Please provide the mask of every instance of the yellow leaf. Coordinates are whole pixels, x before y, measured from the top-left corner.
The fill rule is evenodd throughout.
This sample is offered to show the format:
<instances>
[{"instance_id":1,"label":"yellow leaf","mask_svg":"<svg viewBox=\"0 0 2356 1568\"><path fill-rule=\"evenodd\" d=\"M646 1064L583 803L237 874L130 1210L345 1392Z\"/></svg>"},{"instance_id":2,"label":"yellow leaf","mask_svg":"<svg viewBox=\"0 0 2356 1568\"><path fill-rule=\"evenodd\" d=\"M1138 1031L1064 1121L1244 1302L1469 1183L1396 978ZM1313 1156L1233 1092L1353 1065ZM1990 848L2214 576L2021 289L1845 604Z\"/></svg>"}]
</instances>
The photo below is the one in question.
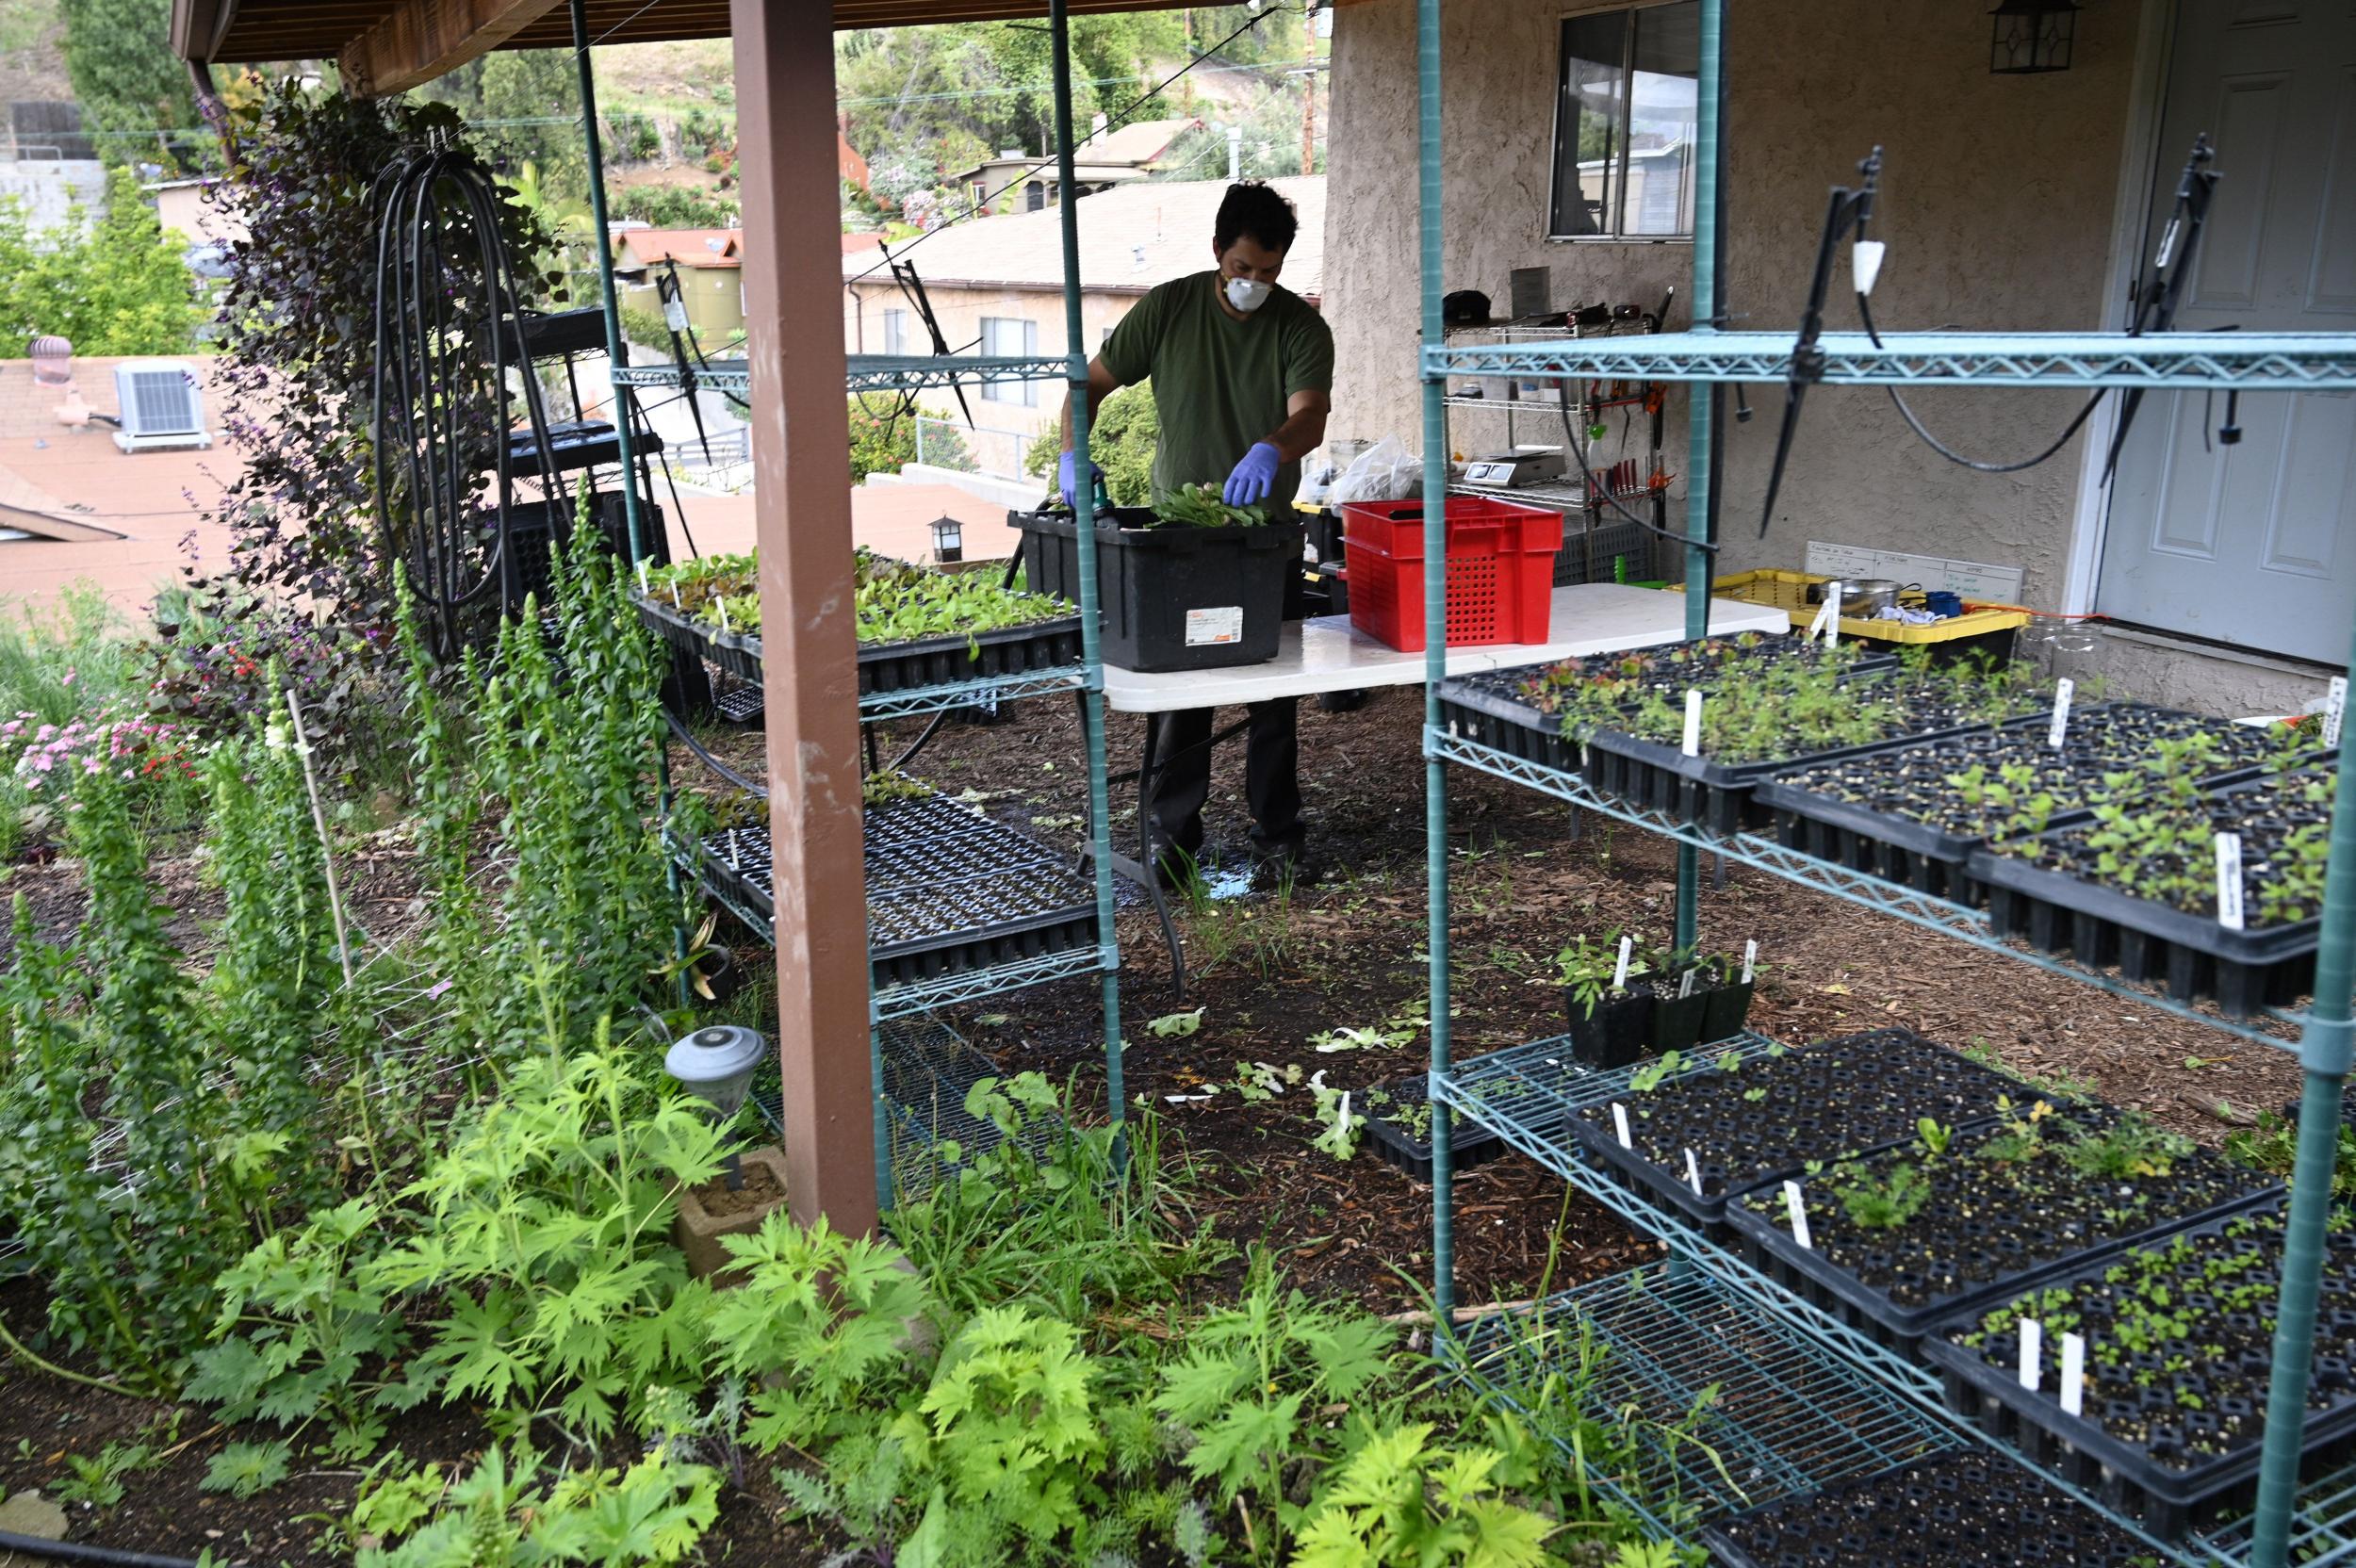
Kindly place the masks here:
<instances>
[{"instance_id":1,"label":"yellow leaf","mask_svg":"<svg viewBox=\"0 0 2356 1568\"><path fill-rule=\"evenodd\" d=\"M1852 988L1841 983L1836 982L1819 988L1820 991L1824 994L1846 995L1853 994Z\"/></svg>"}]
</instances>

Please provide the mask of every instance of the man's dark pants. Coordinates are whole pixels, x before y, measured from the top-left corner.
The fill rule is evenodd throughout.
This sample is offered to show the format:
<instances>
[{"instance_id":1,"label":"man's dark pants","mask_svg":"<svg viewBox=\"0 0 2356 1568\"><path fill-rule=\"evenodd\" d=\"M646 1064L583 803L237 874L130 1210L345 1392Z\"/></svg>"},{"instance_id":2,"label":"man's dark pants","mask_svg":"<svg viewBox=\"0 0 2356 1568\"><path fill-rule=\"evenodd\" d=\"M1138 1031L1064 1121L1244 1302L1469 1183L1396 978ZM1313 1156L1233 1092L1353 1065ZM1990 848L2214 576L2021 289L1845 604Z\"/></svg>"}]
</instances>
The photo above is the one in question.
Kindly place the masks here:
<instances>
[{"instance_id":1,"label":"man's dark pants","mask_svg":"<svg viewBox=\"0 0 2356 1568\"><path fill-rule=\"evenodd\" d=\"M1246 798L1253 823L1251 836L1254 859L1297 856L1305 837L1297 768L1297 698L1288 697L1250 704L1246 764ZM1202 812L1209 794L1214 709L1171 711L1161 716L1152 815L1156 852L1171 847L1198 858L1204 840Z\"/></svg>"}]
</instances>

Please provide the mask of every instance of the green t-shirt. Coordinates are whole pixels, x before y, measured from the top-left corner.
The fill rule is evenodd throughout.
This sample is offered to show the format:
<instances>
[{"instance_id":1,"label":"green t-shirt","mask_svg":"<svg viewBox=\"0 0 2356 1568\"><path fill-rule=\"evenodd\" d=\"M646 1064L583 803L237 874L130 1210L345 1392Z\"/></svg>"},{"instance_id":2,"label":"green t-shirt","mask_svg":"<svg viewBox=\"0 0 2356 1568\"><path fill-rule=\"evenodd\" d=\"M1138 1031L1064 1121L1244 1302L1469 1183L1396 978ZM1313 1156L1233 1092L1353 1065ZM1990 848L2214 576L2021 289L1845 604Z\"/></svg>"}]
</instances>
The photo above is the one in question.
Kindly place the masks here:
<instances>
[{"instance_id":1,"label":"green t-shirt","mask_svg":"<svg viewBox=\"0 0 2356 1568\"><path fill-rule=\"evenodd\" d=\"M1221 309L1219 274L1207 270L1154 286L1114 328L1098 357L1123 385L1151 378L1160 432L1151 481L1156 501L1186 483L1222 484L1251 448L1284 423L1289 397L1302 390L1331 392L1333 363L1333 335L1315 307L1278 285L1258 310L1239 321ZM1280 469L1266 503L1273 512L1289 507L1300 483L1299 463L1285 463Z\"/></svg>"}]
</instances>

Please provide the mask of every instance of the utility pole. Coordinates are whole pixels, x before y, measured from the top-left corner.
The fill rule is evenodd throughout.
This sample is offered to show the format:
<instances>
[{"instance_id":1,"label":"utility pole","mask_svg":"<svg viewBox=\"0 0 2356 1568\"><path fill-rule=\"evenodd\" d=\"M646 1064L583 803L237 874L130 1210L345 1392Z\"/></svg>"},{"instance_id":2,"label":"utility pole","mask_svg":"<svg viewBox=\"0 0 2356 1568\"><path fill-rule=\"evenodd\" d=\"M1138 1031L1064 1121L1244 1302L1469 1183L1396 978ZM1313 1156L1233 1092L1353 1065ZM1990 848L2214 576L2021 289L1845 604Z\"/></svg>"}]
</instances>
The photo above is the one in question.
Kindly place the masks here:
<instances>
[{"instance_id":1,"label":"utility pole","mask_svg":"<svg viewBox=\"0 0 2356 1568\"><path fill-rule=\"evenodd\" d=\"M1314 172L1317 76L1316 64L1316 12L1313 5L1304 14L1301 23L1303 41L1303 66L1302 78L1304 92L1301 152L1301 172L1304 177Z\"/></svg>"}]
</instances>

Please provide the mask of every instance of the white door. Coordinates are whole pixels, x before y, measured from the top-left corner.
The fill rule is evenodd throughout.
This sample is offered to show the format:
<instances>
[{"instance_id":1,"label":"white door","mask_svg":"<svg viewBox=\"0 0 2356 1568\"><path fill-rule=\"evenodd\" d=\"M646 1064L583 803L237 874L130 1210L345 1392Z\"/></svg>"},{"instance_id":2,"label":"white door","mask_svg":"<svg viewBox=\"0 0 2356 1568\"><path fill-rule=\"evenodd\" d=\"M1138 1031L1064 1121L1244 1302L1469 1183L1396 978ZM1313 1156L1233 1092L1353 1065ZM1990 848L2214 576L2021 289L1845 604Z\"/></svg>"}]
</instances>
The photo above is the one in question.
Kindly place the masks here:
<instances>
[{"instance_id":1,"label":"white door","mask_svg":"<svg viewBox=\"0 0 2356 1568\"><path fill-rule=\"evenodd\" d=\"M2148 393L2122 453L2106 527L2096 609L2119 619L2266 652L2339 664L2347 660L2356 611L2356 394L2265 394L2240 400L2241 442L2224 447L2214 436L2226 410L2222 394ZM2222 178L2176 323L2182 331L2356 332L2356 6L2349 0L2183 0L2159 155L2161 176L2150 234L2167 220L2183 160L2199 131L2212 135Z\"/></svg>"}]
</instances>

